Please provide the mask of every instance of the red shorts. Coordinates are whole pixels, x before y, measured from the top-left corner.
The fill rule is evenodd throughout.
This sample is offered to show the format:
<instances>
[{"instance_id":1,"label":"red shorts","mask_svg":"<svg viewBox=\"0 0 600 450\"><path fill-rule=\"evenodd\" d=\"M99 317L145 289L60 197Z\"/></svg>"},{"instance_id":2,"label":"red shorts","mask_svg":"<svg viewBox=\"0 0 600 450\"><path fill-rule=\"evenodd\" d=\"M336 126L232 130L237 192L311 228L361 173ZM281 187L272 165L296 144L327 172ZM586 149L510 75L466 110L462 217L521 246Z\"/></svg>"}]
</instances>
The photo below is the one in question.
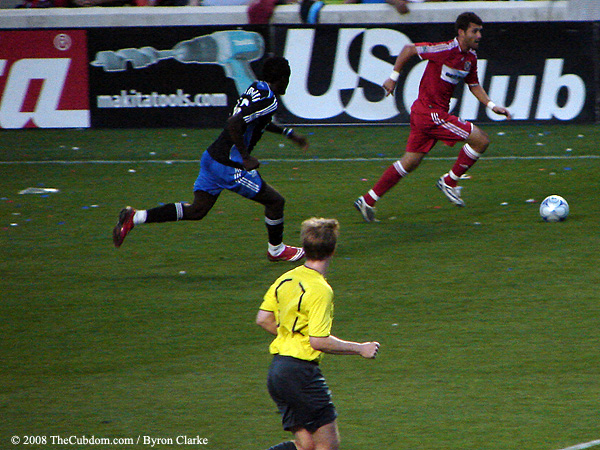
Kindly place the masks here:
<instances>
[{"instance_id":1,"label":"red shorts","mask_svg":"<svg viewBox=\"0 0 600 450\"><path fill-rule=\"evenodd\" d=\"M423 153L428 153L433 147L438 140L440 140L450 147L459 142L465 141L469 136L473 128L472 122L465 121L440 109L433 109L420 105L415 104L412 109L410 119L410 133L406 148L406 152Z\"/></svg>"}]
</instances>

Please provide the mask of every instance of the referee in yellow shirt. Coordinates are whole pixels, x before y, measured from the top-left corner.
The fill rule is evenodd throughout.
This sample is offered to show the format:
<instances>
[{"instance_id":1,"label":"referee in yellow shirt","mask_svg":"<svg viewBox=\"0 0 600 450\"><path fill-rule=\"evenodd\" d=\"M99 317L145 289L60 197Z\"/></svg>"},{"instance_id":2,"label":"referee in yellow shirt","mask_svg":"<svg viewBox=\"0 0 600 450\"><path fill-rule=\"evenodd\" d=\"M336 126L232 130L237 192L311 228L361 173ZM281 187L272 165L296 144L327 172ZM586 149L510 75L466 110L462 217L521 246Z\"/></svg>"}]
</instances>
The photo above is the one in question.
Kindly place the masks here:
<instances>
[{"instance_id":1,"label":"referee in yellow shirt","mask_svg":"<svg viewBox=\"0 0 600 450\"><path fill-rule=\"evenodd\" d=\"M276 337L270 345L270 351L274 356L268 373L268 389L282 416L283 427L294 434L295 439L273 446L268 450L336 450L339 446L339 435L336 418L337 413L331 399L331 394L319 367L319 363L324 353L347 355L359 355L366 358L375 358L379 348L379 342L355 342L342 340L330 334L333 317L333 291L324 277L336 247L340 224L334 219L310 218L302 223L301 236L306 259L305 264L287 272L276 280L266 293L256 318L257 324Z\"/></svg>"}]
</instances>

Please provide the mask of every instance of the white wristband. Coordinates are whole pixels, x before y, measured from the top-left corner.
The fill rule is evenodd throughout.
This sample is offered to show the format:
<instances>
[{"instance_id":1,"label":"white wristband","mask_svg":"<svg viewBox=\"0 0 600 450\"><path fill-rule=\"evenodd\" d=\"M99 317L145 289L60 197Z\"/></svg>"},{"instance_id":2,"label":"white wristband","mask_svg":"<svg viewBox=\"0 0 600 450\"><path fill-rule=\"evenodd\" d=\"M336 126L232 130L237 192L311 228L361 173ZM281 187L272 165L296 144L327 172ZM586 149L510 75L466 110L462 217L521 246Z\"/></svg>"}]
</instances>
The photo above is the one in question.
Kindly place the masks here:
<instances>
[{"instance_id":1,"label":"white wristband","mask_svg":"<svg viewBox=\"0 0 600 450\"><path fill-rule=\"evenodd\" d=\"M400 73L397 71L393 70L389 77L392 81L396 82L398 80Z\"/></svg>"},{"instance_id":2,"label":"white wristband","mask_svg":"<svg viewBox=\"0 0 600 450\"><path fill-rule=\"evenodd\" d=\"M497 105L492 101L490 100L487 104L486 106L491 110L493 110L493 108Z\"/></svg>"}]
</instances>

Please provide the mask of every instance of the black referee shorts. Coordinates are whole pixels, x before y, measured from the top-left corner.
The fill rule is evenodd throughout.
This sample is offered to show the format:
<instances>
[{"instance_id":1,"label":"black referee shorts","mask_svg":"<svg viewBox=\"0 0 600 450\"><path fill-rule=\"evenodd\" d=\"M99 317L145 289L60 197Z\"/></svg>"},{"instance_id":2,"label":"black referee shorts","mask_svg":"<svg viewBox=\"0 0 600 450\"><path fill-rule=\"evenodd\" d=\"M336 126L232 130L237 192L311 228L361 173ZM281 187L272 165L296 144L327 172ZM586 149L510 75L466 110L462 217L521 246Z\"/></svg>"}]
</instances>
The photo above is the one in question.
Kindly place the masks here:
<instances>
[{"instance_id":1,"label":"black referee shorts","mask_svg":"<svg viewBox=\"0 0 600 450\"><path fill-rule=\"evenodd\" d=\"M282 425L285 430L290 430L299 427L304 428L310 432L314 432L322 426L333 422L337 417L337 413L331 398L331 393L317 363L311 362L287 356L275 355L269 368L267 384L269 393L277 405L282 418Z\"/></svg>"}]
</instances>

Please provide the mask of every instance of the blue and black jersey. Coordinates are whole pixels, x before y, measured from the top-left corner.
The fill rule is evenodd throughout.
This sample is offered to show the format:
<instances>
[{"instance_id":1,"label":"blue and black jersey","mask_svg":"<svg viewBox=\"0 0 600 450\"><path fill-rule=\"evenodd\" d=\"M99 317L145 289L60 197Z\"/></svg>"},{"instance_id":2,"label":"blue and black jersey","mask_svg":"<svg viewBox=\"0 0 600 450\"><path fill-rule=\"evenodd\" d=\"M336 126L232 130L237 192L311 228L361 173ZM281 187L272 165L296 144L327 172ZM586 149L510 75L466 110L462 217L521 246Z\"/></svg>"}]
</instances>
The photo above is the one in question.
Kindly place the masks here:
<instances>
[{"instance_id":1,"label":"blue and black jersey","mask_svg":"<svg viewBox=\"0 0 600 450\"><path fill-rule=\"evenodd\" d=\"M244 133L244 141L247 147L248 153L250 153L265 131L278 107L278 102L276 97L266 82L262 81L255 81L238 100L236 106L234 107L232 115L241 114L246 125L246 129ZM235 146L226 128L221 133L217 139L209 146L207 150L211 157L218 162L233 167L244 168L241 164L231 160L230 155Z\"/></svg>"}]
</instances>

